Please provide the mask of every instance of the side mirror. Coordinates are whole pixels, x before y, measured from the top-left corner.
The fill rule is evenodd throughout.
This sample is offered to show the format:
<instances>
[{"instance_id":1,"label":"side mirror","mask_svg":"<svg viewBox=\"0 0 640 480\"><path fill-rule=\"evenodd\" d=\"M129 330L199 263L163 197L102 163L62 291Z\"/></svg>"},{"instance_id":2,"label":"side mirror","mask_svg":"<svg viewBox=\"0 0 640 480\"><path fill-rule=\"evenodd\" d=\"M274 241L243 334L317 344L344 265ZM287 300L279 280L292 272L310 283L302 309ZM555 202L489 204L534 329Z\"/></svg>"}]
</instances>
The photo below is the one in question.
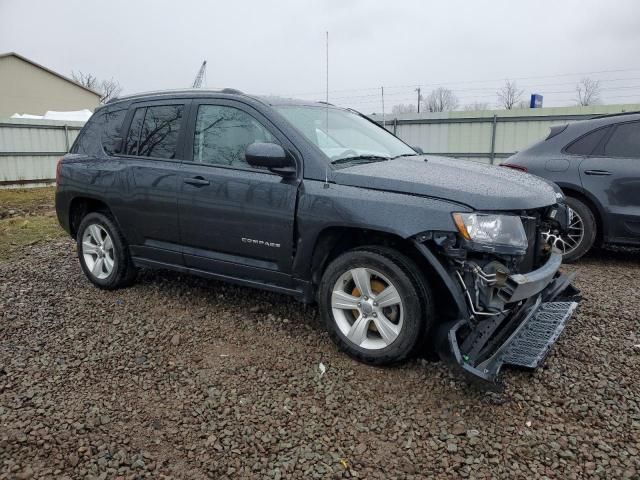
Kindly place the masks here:
<instances>
[{"instance_id":1,"label":"side mirror","mask_svg":"<svg viewBox=\"0 0 640 480\"><path fill-rule=\"evenodd\" d=\"M424 152L421 147L417 146L412 146L413 150L417 153L422 155Z\"/></svg>"},{"instance_id":2,"label":"side mirror","mask_svg":"<svg viewBox=\"0 0 640 480\"><path fill-rule=\"evenodd\" d=\"M284 175L289 175L295 172L295 164L293 160L284 150L281 146L273 143L261 143L258 142L248 145L245 151L245 158L248 164L255 167L265 167L274 172Z\"/></svg>"}]
</instances>

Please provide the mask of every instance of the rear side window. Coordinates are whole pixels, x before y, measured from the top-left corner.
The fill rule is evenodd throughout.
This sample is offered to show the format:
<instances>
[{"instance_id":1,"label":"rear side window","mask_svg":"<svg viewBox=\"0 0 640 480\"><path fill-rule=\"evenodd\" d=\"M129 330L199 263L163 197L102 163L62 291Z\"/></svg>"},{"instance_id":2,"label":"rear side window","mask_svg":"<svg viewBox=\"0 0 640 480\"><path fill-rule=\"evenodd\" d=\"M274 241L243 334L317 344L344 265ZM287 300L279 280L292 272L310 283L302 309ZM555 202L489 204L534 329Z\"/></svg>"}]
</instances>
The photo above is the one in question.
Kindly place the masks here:
<instances>
[{"instance_id":1,"label":"rear side window","mask_svg":"<svg viewBox=\"0 0 640 480\"><path fill-rule=\"evenodd\" d=\"M640 122L618 124L614 131L604 147L604 156L617 157L640 158Z\"/></svg>"},{"instance_id":2,"label":"rear side window","mask_svg":"<svg viewBox=\"0 0 640 480\"><path fill-rule=\"evenodd\" d=\"M82 129L79 135L70 150L70 153L88 155L101 155L100 141L104 117L103 111L101 111L89 117L90 118Z\"/></svg>"},{"instance_id":3,"label":"rear side window","mask_svg":"<svg viewBox=\"0 0 640 480\"><path fill-rule=\"evenodd\" d=\"M178 136L182 122L184 105L167 105L160 106L143 107L136 109L128 133L124 150L126 155L171 159L175 158Z\"/></svg>"},{"instance_id":4,"label":"rear side window","mask_svg":"<svg viewBox=\"0 0 640 480\"><path fill-rule=\"evenodd\" d=\"M126 113L127 109L122 109L120 110L114 110L105 112L103 121L102 140L102 146L105 153L112 155L119 152L122 141L121 135L122 135L121 129Z\"/></svg>"},{"instance_id":5,"label":"rear side window","mask_svg":"<svg viewBox=\"0 0 640 480\"><path fill-rule=\"evenodd\" d=\"M577 155L591 155L610 130L610 127L605 127L591 132L580 138L569 145L565 150L567 153Z\"/></svg>"}]
</instances>

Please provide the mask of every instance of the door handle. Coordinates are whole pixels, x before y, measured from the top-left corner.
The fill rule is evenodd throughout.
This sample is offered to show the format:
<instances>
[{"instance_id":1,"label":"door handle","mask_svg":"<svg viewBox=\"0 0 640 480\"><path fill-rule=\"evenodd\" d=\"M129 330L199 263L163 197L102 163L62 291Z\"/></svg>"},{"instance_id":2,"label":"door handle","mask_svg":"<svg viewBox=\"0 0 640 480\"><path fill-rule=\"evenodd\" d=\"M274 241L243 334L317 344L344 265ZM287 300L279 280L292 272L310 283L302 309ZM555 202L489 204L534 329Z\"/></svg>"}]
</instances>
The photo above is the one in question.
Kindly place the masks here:
<instances>
[{"instance_id":1,"label":"door handle","mask_svg":"<svg viewBox=\"0 0 640 480\"><path fill-rule=\"evenodd\" d=\"M605 176L612 175L612 172L611 172L604 170L585 170L585 172L583 172L587 175L598 176Z\"/></svg>"},{"instance_id":2,"label":"door handle","mask_svg":"<svg viewBox=\"0 0 640 480\"><path fill-rule=\"evenodd\" d=\"M197 177L187 178L184 179L184 183L198 187L209 185L210 185L210 182L203 177L201 176L195 176Z\"/></svg>"}]
</instances>

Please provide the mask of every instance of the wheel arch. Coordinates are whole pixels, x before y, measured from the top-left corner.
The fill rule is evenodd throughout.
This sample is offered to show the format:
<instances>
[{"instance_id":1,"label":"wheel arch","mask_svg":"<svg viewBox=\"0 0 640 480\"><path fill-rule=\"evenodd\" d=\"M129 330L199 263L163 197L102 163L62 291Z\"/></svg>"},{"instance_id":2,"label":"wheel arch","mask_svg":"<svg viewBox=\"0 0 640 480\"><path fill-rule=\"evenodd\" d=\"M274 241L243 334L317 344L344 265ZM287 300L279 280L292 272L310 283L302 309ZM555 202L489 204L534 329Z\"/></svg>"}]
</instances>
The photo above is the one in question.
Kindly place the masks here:
<instances>
[{"instance_id":1,"label":"wheel arch","mask_svg":"<svg viewBox=\"0 0 640 480\"><path fill-rule=\"evenodd\" d=\"M436 265L432 264L432 260L421 253L413 241L389 232L351 227L331 226L321 231L316 240L310 264L310 276L312 284L317 287L327 266L342 253L359 247L370 246L383 246L395 249L406 256L415 263L419 273L424 276L433 292L434 308L438 322L450 319L457 318L458 308L457 300L442 277Z\"/></svg>"},{"instance_id":2,"label":"wheel arch","mask_svg":"<svg viewBox=\"0 0 640 480\"><path fill-rule=\"evenodd\" d=\"M591 197L591 195L579 188L569 185L558 184L567 198L568 197L572 197L584 203L591 211L594 217L596 224L596 238L595 243L600 246L604 241L606 228L607 226L601 207L597 201Z\"/></svg>"},{"instance_id":3,"label":"wheel arch","mask_svg":"<svg viewBox=\"0 0 640 480\"><path fill-rule=\"evenodd\" d=\"M105 213L115 219L108 205L104 201L91 197L83 196L79 196L72 199L69 206L69 227L72 237L75 238L82 219L89 213L94 212L100 212Z\"/></svg>"}]
</instances>

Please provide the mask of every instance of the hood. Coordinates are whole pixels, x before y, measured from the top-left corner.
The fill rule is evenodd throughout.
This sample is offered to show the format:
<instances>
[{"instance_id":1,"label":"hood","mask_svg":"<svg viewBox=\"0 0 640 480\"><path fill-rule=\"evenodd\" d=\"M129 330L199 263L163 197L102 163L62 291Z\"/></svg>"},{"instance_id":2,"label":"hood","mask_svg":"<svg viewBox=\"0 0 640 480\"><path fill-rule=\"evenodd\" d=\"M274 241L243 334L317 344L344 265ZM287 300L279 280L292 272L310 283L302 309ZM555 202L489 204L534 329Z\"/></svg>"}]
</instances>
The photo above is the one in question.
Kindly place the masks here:
<instances>
[{"instance_id":1,"label":"hood","mask_svg":"<svg viewBox=\"0 0 640 480\"><path fill-rule=\"evenodd\" d=\"M387 191L391 191L438 198L467 205L477 210L519 210L534 209L557 203L555 190L547 181L529 174L506 168L464 160L425 155L412 157L402 157L394 160L357 165L334 171L333 180L339 184Z\"/></svg>"}]
</instances>

